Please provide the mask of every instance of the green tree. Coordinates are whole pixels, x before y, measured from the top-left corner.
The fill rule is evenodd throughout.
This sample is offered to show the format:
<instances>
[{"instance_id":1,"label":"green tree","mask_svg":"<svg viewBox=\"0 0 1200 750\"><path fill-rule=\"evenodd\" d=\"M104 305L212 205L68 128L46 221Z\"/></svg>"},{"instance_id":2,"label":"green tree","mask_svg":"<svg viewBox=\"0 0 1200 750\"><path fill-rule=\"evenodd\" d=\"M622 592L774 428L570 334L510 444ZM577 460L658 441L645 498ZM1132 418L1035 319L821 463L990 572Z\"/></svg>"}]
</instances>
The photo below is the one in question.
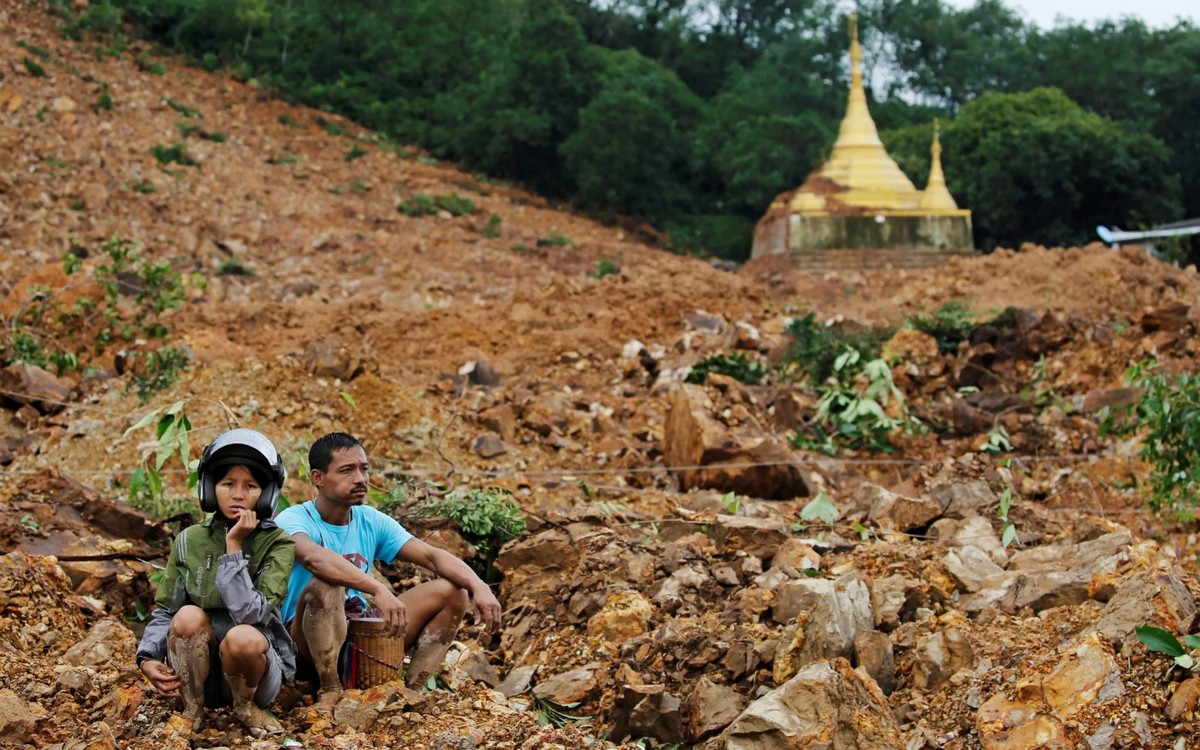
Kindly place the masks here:
<instances>
[{"instance_id":1,"label":"green tree","mask_svg":"<svg viewBox=\"0 0 1200 750\"><path fill-rule=\"evenodd\" d=\"M577 196L585 206L620 211L629 214L659 218L677 211L687 200L688 167L691 155L687 136L701 119L703 103L672 73L631 50L618 52L598 51L604 63L599 92L580 113L579 128L564 142L561 151L571 178L578 187Z\"/></svg>"},{"instance_id":2,"label":"green tree","mask_svg":"<svg viewBox=\"0 0 1200 750\"><path fill-rule=\"evenodd\" d=\"M1069 245L1087 241L1098 222L1135 226L1177 218L1180 210L1178 176L1172 173L1170 152L1159 139L1085 111L1056 89L1042 88L1019 94L987 94L964 106L943 131L944 163L948 186L960 204L972 208L977 245L987 249L998 245L1014 246L1024 241ZM922 185L927 175L929 139L927 130L915 127L885 135L885 140L918 185Z\"/></svg>"}]
</instances>

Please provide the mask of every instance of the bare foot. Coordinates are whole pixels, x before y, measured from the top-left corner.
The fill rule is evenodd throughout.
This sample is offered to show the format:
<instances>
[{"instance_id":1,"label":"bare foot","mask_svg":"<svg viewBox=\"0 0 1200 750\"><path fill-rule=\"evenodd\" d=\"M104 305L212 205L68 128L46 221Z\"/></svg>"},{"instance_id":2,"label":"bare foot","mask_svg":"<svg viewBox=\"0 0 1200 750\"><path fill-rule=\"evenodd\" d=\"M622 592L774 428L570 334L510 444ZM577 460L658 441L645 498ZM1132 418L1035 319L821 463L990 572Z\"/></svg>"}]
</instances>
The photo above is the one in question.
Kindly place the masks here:
<instances>
[{"instance_id":1,"label":"bare foot","mask_svg":"<svg viewBox=\"0 0 1200 750\"><path fill-rule=\"evenodd\" d=\"M284 729L277 719L254 704L234 706L234 714L253 736L261 738L271 735L284 733Z\"/></svg>"}]
</instances>

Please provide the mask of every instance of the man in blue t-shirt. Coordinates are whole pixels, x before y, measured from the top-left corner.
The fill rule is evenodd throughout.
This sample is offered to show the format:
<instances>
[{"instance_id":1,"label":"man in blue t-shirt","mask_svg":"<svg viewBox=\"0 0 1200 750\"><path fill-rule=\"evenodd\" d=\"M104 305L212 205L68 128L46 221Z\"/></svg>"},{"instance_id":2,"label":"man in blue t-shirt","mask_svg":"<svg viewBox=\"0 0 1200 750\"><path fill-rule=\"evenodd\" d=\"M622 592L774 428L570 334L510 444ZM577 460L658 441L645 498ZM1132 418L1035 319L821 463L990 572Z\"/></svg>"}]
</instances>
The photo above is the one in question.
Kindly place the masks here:
<instances>
[{"instance_id":1,"label":"man in blue t-shirt","mask_svg":"<svg viewBox=\"0 0 1200 750\"><path fill-rule=\"evenodd\" d=\"M367 505L368 461L360 441L345 433L330 433L317 440L309 450L310 479L317 492L315 499L283 510L275 520L295 541L296 556L282 613L297 647L298 656L314 665L320 681L319 704L331 708L341 690L336 661L347 633L347 609L366 609L363 594L370 595L389 636L402 635L411 658L405 682L411 687L419 687L438 669L468 609L468 593L475 604L475 617L493 633L500 629L501 607L488 586L458 557L415 538L394 519ZM425 567L440 577L395 595L389 585L369 575L375 559L388 563L401 560Z\"/></svg>"}]
</instances>

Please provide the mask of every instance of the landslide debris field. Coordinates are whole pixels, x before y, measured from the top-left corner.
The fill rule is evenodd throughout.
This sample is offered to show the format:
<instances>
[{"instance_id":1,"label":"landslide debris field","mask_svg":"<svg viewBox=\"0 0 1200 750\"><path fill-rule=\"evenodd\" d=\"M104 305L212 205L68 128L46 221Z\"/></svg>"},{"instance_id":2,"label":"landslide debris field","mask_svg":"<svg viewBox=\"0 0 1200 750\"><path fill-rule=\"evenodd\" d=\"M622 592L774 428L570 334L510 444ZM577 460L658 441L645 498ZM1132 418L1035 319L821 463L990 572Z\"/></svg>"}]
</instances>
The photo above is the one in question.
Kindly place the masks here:
<instances>
[{"instance_id":1,"label":"landslide debris field","mask_svg":"<svg viewBox=\"0 0 1200 750\"><path fill-rule=\"evenodd\" d=\"M291 738L310 748L604 747L608 743L720 748L1193 748L1200 682L1137 642L1139 624L1190 634L1197 620L1194 525L1174 525L1146 513L1137 439L1102 436L1100 409L1136 397L1123 387L1128 366L1153 356L1172 372L1196 371L1200 286L1196 273L1151 261L1138 250L1022 248L929 269L812 276L782 263L757 261L731 272L645 244L654 233L631 223L607 227L522 191L397 148L337 117L284 103L248 85L157 56L135 43L116 58L63 38L40 5L6 1L0 11L0 309L8 347L46 356L45 369L17 363L0 371L0 742L44 748L279 746L246 737L227 714L193 738L133 668L134 647L152 590L151 573L179 526L125 502L154 428L126 431L150 410L183 401L194 452L228 425L250 426L270 435L288 457L288 497L304 499L303 453L311 439L335 428L355 433L369 448L378 482L394 513L422 535L467 556L474 552L453 522L414 516L425 481L510 490L529 527L496 555L506 627L494 639L464 627L437 689L415 694L395 684L346 693L330 719L289 689L276 709ZM815 428L820 390L797 363L796 321L812 312L817 332L881 339L895 385L926 430L899 430L825 453ZM970 319L953 342L900 325L940 309ZM753 385L721 373L684 384L692 367L716 356L766 377ZM169 267L183 279L183 303L172 308L158 283ZM171 493L187 496L176 459L163 466ZM164 343L185 352L187 367L148 354ZM137 256L118 268L114 236L133 243ZM418 572L391 568L380 573L410 583Z\"/></svg>"}]
</instances>

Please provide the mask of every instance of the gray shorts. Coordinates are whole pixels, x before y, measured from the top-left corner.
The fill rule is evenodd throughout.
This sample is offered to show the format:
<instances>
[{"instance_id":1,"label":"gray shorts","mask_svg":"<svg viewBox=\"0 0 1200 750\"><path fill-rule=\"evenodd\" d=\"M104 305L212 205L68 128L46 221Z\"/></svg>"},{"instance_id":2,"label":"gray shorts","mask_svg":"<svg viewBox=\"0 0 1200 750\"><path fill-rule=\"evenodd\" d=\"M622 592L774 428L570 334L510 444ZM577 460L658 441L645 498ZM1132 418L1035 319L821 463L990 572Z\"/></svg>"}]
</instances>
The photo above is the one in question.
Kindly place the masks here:
<instances>
[{"instance_id":1,"label":"gray shorts","mask_svg":"<svg viewBox=\"0 0 1200 750\"><path fill-rule=\"evenodd\" d=\"M214 632L214 642L210 648L210 667L204 690L206 707L213 708L231 705L233 701L231 689L223 675L220 654L220 644L230 627L222 627L218 617L212 624ZM267 665L254 696L255 702L260 708L265 708L277 697L282 687L283 675L281 659L275 648L269 646L266 652ZM251 625L266 637L266 628L260 625ZM176 670L168 650L166 663Z\"/></svg>"}]
</instances>

